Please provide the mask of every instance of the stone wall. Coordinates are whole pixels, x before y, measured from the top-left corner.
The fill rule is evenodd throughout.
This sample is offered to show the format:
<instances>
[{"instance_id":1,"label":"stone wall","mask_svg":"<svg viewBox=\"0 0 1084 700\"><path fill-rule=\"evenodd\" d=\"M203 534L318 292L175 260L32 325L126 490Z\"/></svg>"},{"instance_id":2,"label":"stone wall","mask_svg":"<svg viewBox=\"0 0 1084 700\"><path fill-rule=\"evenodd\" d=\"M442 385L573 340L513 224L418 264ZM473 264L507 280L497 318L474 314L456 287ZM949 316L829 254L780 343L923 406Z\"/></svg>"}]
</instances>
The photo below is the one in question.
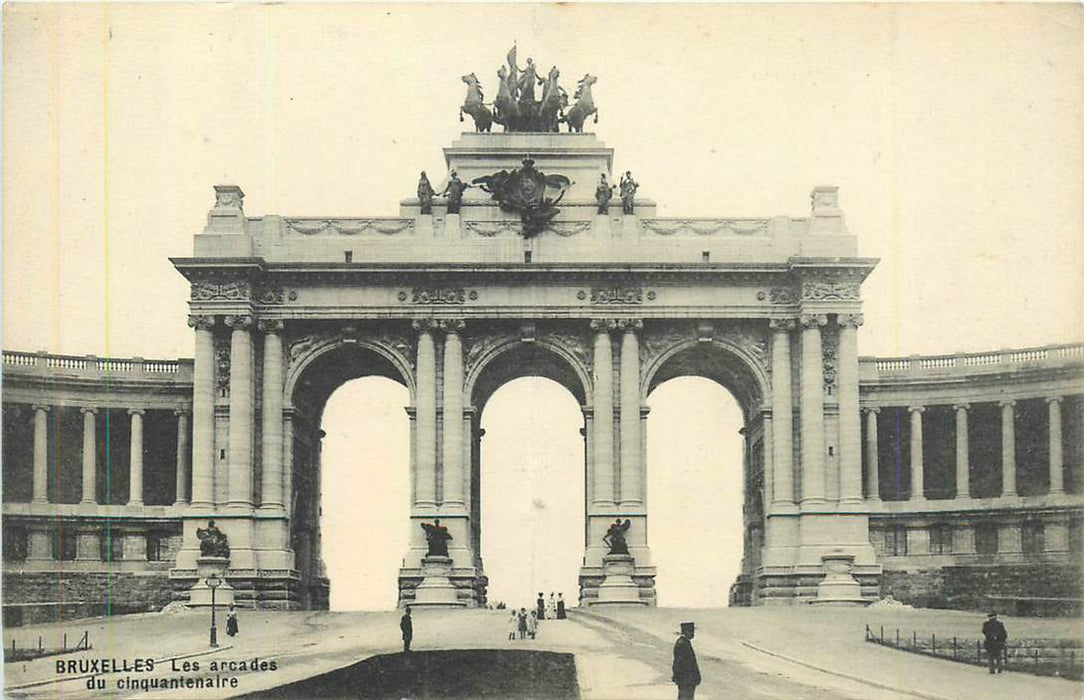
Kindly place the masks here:
<instances>
[{"instance_id":1,"label":"stone wall","mask_svg":"<svg viewBox=\"0 0 1084 700\"><path fill-rule=\"evenodd\" d=\"M3 572L3 618L5 627L94 616L125 614L160 610L172 600L168 571L162 570L137 572L7 572Z\"/></svg>"},{"instance_id":2,"label":"stone wall","mask_svg":"<svg viewBox=\"0 0 1084 700\"><path fill-rule=\"evenodd\" d=\"M1040 564L1010 564L979 566L950 566L924 569L884 571L881 578L881 595L891 594L897 600L918 607L982 610L988 609L1021 610L1016 599L1024 599L1025 603L1047 598L1046 604L1032 607L1036 611L1046 608L1054 612L1062 610L1078 610L1082 594L1081 583L1084 571L1080 565L1044 563ZM1066 601L1061 605L1053 604L1059 599Z\"/></svg>"}]
</instances>

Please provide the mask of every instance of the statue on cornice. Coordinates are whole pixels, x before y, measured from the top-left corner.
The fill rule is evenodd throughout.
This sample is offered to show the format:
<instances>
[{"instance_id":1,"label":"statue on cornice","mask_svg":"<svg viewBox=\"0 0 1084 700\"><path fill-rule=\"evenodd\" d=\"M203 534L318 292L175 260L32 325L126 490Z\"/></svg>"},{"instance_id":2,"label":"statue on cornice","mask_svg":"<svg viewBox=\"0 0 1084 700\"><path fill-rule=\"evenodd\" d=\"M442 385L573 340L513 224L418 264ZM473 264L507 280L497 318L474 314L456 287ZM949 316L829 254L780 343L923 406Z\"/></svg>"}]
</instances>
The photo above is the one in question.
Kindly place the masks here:
<instances>
[{"instance_id":1,"label":"statue on cornice","mask_svg":"<svg viewBox=\"0 0 1084 700\"><path fill-rule=\"evenodd\" d=\"M462 202L464 191L473 185L464 182L459 178L456 171L452 170L449 175L449 180L441 196L447 196L447 214L459 214Z\"/></svg>"},{"instance_id":2,"label":"statue on cornice","mask_svg":"<svg viewBox=\"0 0 1084 700\"><path fill-rule=\"evenodd\" d=\"M435 193L425 172L426 171L422 171L418 182L417 191L417 195L420 207L420 214L424 215L428 215L432 214L432 204Z\"/></svg>"},{"instance_id":3,"label":"statue on cornice","mask_svg":"<svg viewBox=\"0 0 1084 700\"><path fill-rule=\"evenodd\" d=\"M609 183L605 173L600 175L600 181L596 189L596 199L598 207L597 213L601 215L608 214L609 204L614 194L615 186Z\"/></svg>"}]
</instances>

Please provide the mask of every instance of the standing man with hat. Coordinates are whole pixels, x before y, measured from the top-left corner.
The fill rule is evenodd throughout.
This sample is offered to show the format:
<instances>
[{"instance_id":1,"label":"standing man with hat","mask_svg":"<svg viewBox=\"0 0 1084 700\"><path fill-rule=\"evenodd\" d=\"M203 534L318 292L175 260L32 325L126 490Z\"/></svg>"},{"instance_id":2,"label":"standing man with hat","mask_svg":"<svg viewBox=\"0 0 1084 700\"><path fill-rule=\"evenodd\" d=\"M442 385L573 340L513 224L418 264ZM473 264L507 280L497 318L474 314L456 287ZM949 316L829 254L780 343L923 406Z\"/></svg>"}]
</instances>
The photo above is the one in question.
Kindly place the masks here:
<instances>
[{"instance_id":1,"label":"standing man with hat","mask_svg":"<svg viewBox=\"0 0 1084 700\"><path fill-rule=\"evenodd\" d=\"M682 634L675 642L673 653L673 663L672 680L678 687L678 700L693 700L696 687L702 681L695 653L691 641L695 633L695 626L693 622L684 622L680 624Z\"/></svg>"},{"instance_id":2,"label":"standing man with hat","mask_svg":"<svg viewBox=\"0 0 1084 700\"><path fill-rule=\"evenodd\" d=\"M997 618L997 613L991 612L982 627L982 631L985 637L984 646L987 652L989 673L994 674L996 665L996 672L1001 674L1005 643L1007 639L1007 632L1005 626Z\"/></svg>"},{"instance_id":3,"label":"standing man with hat","mask_svg":"<svg viewBox=\"0 0 1084 700\"><path fill-rule=\"evenodd\" d=\"M411 608L407 606L401 618L400 624L403 642L404 652L409 652L413 634L413 630L411 614Z\"/></svg>"}]
</instances>

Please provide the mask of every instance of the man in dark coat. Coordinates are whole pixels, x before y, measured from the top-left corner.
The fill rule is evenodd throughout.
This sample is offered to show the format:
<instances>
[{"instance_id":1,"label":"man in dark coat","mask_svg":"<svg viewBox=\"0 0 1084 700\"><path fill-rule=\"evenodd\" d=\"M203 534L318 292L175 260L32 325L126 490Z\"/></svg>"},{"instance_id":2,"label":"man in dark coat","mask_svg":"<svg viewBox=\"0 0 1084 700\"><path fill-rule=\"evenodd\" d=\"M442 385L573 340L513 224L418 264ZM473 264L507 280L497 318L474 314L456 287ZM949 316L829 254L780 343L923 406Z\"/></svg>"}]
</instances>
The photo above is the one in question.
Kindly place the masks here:
<instances>
[{"instance_id":1,"label":"man in dark coat","mask_svg":"<svg viewBox=\"0 0 1084 700\"><path fill-rule=\"evenodd\" d=\"M691 641L695 633L695 626L693 622L682 622L681 627L681 635L675 642L673 653L672 681L678 686L678 700L693 700L696 687L701 683L701 677L695 653Z\"/></svg>"},{"instance_id":2,"label":"man in dark coat","mask_svg":"<svg viewBox=\"0 0 1084 700\"><path fill-rule=\"evenodd\" d=\"M985 638L984 645L987 652L989 674L993 674L1002 672L1002 664L1007 634L1006 628L997 618L996 613L991 612L982 627L982 631Z\"/></svg>"},{"instance_id":3,"label":"man in dark coat","mask_svg":"<svg viewBox=\"0 0 1084 700\"><path fill-rule=\"evenodd\" d=\"M400 622L400 626L402 633L404 652L409 652L413 634L412 625L411 608L406 606L406 608Z\"/></svg>"}]
</instances>

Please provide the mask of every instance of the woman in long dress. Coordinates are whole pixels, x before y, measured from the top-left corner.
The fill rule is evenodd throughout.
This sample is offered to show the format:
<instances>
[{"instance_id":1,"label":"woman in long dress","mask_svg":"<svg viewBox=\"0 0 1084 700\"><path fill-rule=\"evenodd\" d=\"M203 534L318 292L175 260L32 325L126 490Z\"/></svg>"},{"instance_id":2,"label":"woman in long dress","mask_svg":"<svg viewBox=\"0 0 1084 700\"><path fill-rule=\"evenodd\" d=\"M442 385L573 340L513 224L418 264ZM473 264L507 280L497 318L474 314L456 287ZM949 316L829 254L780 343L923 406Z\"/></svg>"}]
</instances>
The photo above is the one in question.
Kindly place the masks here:
<instances>
[{"instance_id":1,"label":"woman in long dress","mask_svg":"<svg viewBox=\"0 0 1084 700\"><path fill-rule=\"evenodd\" d=\"M226 629L227 635L231 637L237 635L239 631L238 619L234 604L230 604L228 609Z\"/></svg>"},{"instance_id":2,"label":"woman in long dress","mask_svg":"<svg viewBox=\"0 0 1084 700\"><path fill-rule=\"evenodd\" d=\"M547 601L546 608L546 614L545 612L546 619L556 619L556 602L555 593L551 592Z\"/></svg>"},{"instance_id":3,"label":"woman in long dress","mask_svg":"<svg viewBox=\"0 0 1084 700\"><path fill-rule=\"evenodd\" d=\"M561 620L566 618L565 603L563 599L563 593L559 593L558 595L556 615L556 619Z\"/></svg>"}]
</instances>

